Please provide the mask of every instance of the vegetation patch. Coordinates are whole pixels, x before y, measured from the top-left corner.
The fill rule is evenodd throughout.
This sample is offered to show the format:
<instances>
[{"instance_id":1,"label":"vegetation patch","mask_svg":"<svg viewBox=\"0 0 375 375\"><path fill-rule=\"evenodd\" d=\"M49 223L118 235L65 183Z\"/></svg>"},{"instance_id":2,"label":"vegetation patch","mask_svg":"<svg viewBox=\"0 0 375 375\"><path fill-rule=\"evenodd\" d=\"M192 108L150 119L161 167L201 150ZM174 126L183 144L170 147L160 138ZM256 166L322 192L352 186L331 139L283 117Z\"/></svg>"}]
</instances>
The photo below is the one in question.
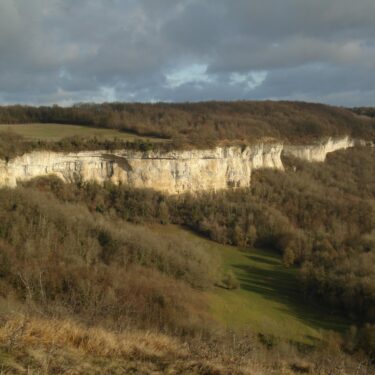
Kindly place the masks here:
<instances>
[{"instance_id":1,"label":"vegetation patch","mask_svg":"<svg viewBox=\"0 0 375 375\"><path fill-rule=\"evenodd\" d=\"M10 131L22 136L27 140L42 141L58 141L68 137L80 137L97 138L103 140L107 140L111 141L115 139L129 141L141 140L139 141L155 142L166 141L160 138L143 137L135 134L115 129L98 128L80 125L64 124L35 123L33 124L6 124L0 125L0 133Z\"/></svg>"},{"instance_id":2,"label":"vegetation patch","mask_svg":"<svg viewBox=\"0 0 375 375\"><path fill-rule=\"evenodd\" d=\"M251 189L244 189L175 197L167 197L151 190L135 190L127 187L107 184L103 187L93 184L79 185L64 185L54 179L40 179L28 184L51 192L61 200L74 203L83 202L92 210L137 223L172 223L185 226L197 233L219 243L237 246L244 249L267 248L282 256L284 266L297 267L298 279L294 280L301 289L305 302L327 305L331 311L340 311L359 324L374 323L375 281L375 243L374 239L375 217L374 192L375 184L373 169L375 162L374 148L359 148L330 155L325 164L313 164L291 159L285 160L287 168L286 172L268 170L258 171L253 175Z\"/></svg>"},{"instance_id":3,"label":"vegetation patch","mask_svg":"<svg viewBox=\"0 0 375 375\"><path fill-rule=\"evenodd\" d=\"M59 373L70 371L77 373L169 372L207 374L289 374L307 373L323 375L339 373L366 375L373 372L374 341L375 261L374 149L359 148L330 155L325 164L310 164L289 158L285 160L286 172L257 171L253 176L251 189L172 197L150 190L135 190L125 186L86 184L64 184L56 178L39 178L15 189L0 189L0 350L4 373ZM160 349L164 342L172 343L167 353ZM145 343L131 348L126 342L129 336L133 343ZM12 150L13 143L3 141L2 145Z\"/></svg>"},{"instance_id":4,"label":"vegetation patch","mask_svg":"<svg viewBox=\"0 0 375 375\"><path fill-rule=\"evenodd\" d=\"M89 131L85 136L73 135L56 140L52 140L48 137L35 137L25 138L20 134L24 132L16 132L5 127L6 130L2 131L0 126L0 159L4 159L8 161L16 156L20 156L26 153L34 151L76 152L99 150L105 150L109 152L116 150L120 150L125 149L138 151L163 150L165 151L170 150L171 144L165 141L156 141L140 137L107 137L102 134L98 136L88 136Z\"/></svg>"},{"instance_id":5,"label":"vegetation patch","mask_svg":"<svg viewBox=\"0 0 375 375\"><path fill-rule=\"evenodd\" d=\"M238 101L234 102L173 103L157 103L153 104L127 103L84 104L69 107L48 107L6 106L0 107L0 123L6 124L43 123L72 124L94 127L116 129L133 133L141 136L166 138L171 139L174 148L198 147L203 148L212 147L222 141L251 142L266 138L271 138L293 142L308 142L324 137L348 135L360 138L373 139L375 134L375 119L358 115L346 109L320 104L280 101Z\"/></svg>"},{"instance_id":6,"label":"vegetation patch","mask_svg":"<svg viewBox=\"0 0 375 375\"><path fill-rule=\"evenodd\" d=\"M217 284L216 288L207 294L210 301L211 311L214 317L228 329L234 329L240 331L248 330L261 333L273 337L309 344L316 344L316 340L321 340L327 332L331 330L343 333L349 328L350 321L337 314L333 314L331 310L321 305L306 304L304 296L298 282L298 272L296 268L288 268L283 265L281 256L270 250L255 249L243 250L233 246L225 246L214 243L192 233L174 226L154 226L156 231L178 234L181 239L188 240L199 245L215 256L220 256L222 263L222 274L225 281L229 273L239 285L234 288L229 288L225 282Z\"/></svg>"}]
</instances>

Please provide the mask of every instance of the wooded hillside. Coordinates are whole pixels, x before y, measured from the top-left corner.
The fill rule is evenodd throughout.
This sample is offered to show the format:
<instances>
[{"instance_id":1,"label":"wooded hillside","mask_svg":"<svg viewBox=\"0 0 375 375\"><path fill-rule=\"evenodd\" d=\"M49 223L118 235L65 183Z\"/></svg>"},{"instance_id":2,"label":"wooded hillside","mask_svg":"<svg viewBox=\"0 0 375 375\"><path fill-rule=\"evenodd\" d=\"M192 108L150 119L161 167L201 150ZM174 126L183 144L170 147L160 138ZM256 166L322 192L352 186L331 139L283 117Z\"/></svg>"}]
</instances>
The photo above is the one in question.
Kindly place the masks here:
<instances>
[{"instance_id":1,"label":"wooded hillside","mask_svg":"<svg viewBox=\"0 0 375 375\"><path fill-rule=\"evenodd\" d=\"M131 103L80 104L71 107L62 107L56 106L46 107L10 106L0 107L0 123L6 124L23 123L49 123L72 124L121 129L141 135L155 136L172 139L176 145L192 144L205 146L225 140L250 142L267 137L290 141L304 142L327 136L349 135L371 139L375 137L375 120L358 115L347 109L318 104L299 102L247 101L235 102L212 102L172 104L166 103L147 104Z\"/></svg>"}]
</instances>

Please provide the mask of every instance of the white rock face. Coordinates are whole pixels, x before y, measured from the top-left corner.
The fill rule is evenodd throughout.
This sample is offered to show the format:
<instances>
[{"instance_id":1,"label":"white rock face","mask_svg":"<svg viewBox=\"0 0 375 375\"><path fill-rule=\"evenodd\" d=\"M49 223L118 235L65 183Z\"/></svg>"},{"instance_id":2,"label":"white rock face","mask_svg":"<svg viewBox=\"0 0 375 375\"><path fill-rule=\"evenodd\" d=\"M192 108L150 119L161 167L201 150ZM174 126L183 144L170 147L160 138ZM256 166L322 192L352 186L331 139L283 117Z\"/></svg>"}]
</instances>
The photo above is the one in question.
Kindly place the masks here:
<instances>
[{"instance_id":1,"label":"white rock face","mask_svg":"<svg viewBox=\"0 0 375 375\"><path fill-rule=\"evenodd\" d=\"M54 175L60 178L65 182L94 181L101 183L108 181L118 184L124 184L137 188L150 188L170 194L243 187L249 187L250 183L252 170L263 168L284 169L281 159L281 152L312 162L324 162L327 153L354 146L354 141L347 137L338 139L330 139L315 145L300 146L292 145L284 146L280 143L262 143L250 146L219 147L209 150L199 150L160 152L143 152L128 150L120 150L112 152L104 151L86 151L75 153L61 153L46 151L33 152L13 159L8 162L0 159L0 186L16 187L18 182L27 181L36 177Z\"/></svg>"},{"instance_id":2,"label":"white rock face","mask_svg":"<svg viewBox=\"0 0 375 375\"><path fill-rule=\"evenodd\" d=\"M170 194L177 194L189 191L194 192L206 190L216 190L230 188L249 187L252 169L267 168L284 169L280 157L283 144L260 144L249 147L219 147L209 150L174 151L170 152L139 152L127 150L116 151L112 153L105 151L89 151L74 153L59 153L46 151L34 152L13 159L8 162L0 161L0 185L4 186L15 187L18 182L26 181L39 176L56 175L65 182L84 181L95 181L99 183L110 181L116 184L122 183L137 188L152 188Z\"/></svg>"},{"instance_id":3,"label":"white rock face","mask_svg":"<svg viewBox=\"0 0 375 375\"><path fill-rule=\"evenodd\" d=\"M355 141L346 136L342 138L335 138L337 139L329 138L327 141L312 145L285 145L283 152L287 155L293 156L311 162L324 162L328 153L347 148L354 147Z\"/></svg>"}]
</instances>

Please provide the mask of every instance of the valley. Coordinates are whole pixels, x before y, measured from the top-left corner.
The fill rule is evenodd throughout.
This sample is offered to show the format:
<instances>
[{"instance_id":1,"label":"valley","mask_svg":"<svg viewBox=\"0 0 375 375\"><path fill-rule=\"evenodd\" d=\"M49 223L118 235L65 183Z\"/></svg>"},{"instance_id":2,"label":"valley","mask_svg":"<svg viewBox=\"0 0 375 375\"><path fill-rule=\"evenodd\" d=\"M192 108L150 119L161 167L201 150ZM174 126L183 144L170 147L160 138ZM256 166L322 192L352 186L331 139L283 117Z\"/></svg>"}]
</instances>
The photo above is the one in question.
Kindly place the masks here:
<instances>
[{"instance_id":1,"label":"valley","mask_svg":"<svg viewBox=\"0 0 375 375\"><path fill-rule=\"evenodd\" d=\"M213 137L189 138L186 117L177 133L159 131L151 132L148 126L134 128L107 126L56 124L55 114L80 118L82 109L51 109L50 123L1 125L0 143L0 362L5 373L69 373L70 369L82 374L106 372L116 374L126 373L237 374L287 375L303 373L324 375L333 374L340 367L349 375L361 368L359 374L366 375L373 369L370 358L373 350L375 187L373 124L347 111L296 104L279 103L280 110L306 108L311 118L320 117L324 126L316 137L298 137L299 127L292 119L289 137L271 120L268 128L275 137L251 136L246 125L227 129L229 133L222 134L217 126ZM16 107L3 112L16 114L31 111L36 119L40 110ZM331 119L339 113L344 116L343 128ZM144 106L145 123L156 107ZM262 105L249 103L246 113ZM106 115L117 117L105 106ZM351 117L359 127L349 125Z\"/></svg>"},{"instance_id":2,"label":"valley","mask_svg":"<svg viewBox=\"0 0 375 375\"><path fill-rule=\"evenodd\" d=\"M170 233L192 243L197 243L208 252L220 257L222 266L222 273L233 272L239 282L239 288L229 290L223 285L217 285L211 292L206 292L210 304L210 308L213 318L227 329L242 332L250 331L269 336L275 340L284 340L302 344L313 345L318 341L323 340L330 330L343 333L349 328L351 322L328 308L321 305L305 305L303 293L298 286L298 269L284 267L281 256L270 249L240 249L236 247L218 244L201 237L187 230L174 226L153 226L153 230L165 233Z\"/></svg>"}]
</instances>

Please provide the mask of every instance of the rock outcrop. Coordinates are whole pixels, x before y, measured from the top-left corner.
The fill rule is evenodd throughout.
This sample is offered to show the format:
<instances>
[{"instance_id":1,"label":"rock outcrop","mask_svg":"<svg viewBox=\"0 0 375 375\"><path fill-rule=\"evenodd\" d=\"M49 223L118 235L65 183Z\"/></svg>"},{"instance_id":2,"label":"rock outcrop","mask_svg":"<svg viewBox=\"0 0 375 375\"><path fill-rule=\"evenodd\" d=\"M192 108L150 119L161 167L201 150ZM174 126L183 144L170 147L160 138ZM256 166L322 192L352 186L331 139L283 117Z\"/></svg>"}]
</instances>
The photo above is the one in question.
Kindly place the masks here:
<instances>
[{"instance_id":1,"label":"rock outcrop","mask_svg":"<svg viewBox=\"0 0 375 375\"><path fill-rule=\"evenodd\" d=\"M18 182L27 181L36 177L54 175L60 178L65 182L78 182L95 181L99 183L110 181L116 184L124 184L137 188L150 188L170 194L244 187L250 186L251 174L252 170L263 168L283 169L281 158L281 152L309 161L324 161L327 153L354 146L354 142L348 137L337 139L330 139L319 144L303 146L289 145L284 147L282 143L262 143L255 145L243 147L239 146L223 147L207 150L169 151L171 152L152 151L144 152L128 150L120 150L112 152L104 151L85 151L74 153L67 153L44 151L32 152L15 158L8 161L0 160L0 186L15 187Z\"/></svg>"},{"instance_id":2,"label":"rock outcrop","mask_svg":"<svg viewBox=\"0 0 375 375\"><path fill-rule=\"evenodd\" d=\"M316 144L306 145L285 145L283 151L287 155L292 156L311 162L324 162L328 153L343 149L346 149L355 146L355 141L348 137L343 137L341 138L330 138L326 141L321 142Z\"/></svg>"},{"instance_id":3,"label":"rock outcrop","mask_svg":"<svg viewBox=\"0 0 375 375\"><path fill-rule=\"evenodd\" d=\"M126 150L112 152L104 151L87 151L75 153L60 153L45 151L33 152L13 159L7 162L1 160L0 169L0 185L14 187L18 182L26 181L39 176L56 175L65 182L84 181L95 181L99 183L110 181L116 184L122 183L137 188L152 188L170 194L179 194L187 191L192 192L207 190L217 190L229 188L246 187L250 186L251 170L262 168L272 168L283 169L281 158L282 144L261 144L250 147L220 147L210 150L201 150L158 152L142 152Z\"/></svg>"}]
</instances>

